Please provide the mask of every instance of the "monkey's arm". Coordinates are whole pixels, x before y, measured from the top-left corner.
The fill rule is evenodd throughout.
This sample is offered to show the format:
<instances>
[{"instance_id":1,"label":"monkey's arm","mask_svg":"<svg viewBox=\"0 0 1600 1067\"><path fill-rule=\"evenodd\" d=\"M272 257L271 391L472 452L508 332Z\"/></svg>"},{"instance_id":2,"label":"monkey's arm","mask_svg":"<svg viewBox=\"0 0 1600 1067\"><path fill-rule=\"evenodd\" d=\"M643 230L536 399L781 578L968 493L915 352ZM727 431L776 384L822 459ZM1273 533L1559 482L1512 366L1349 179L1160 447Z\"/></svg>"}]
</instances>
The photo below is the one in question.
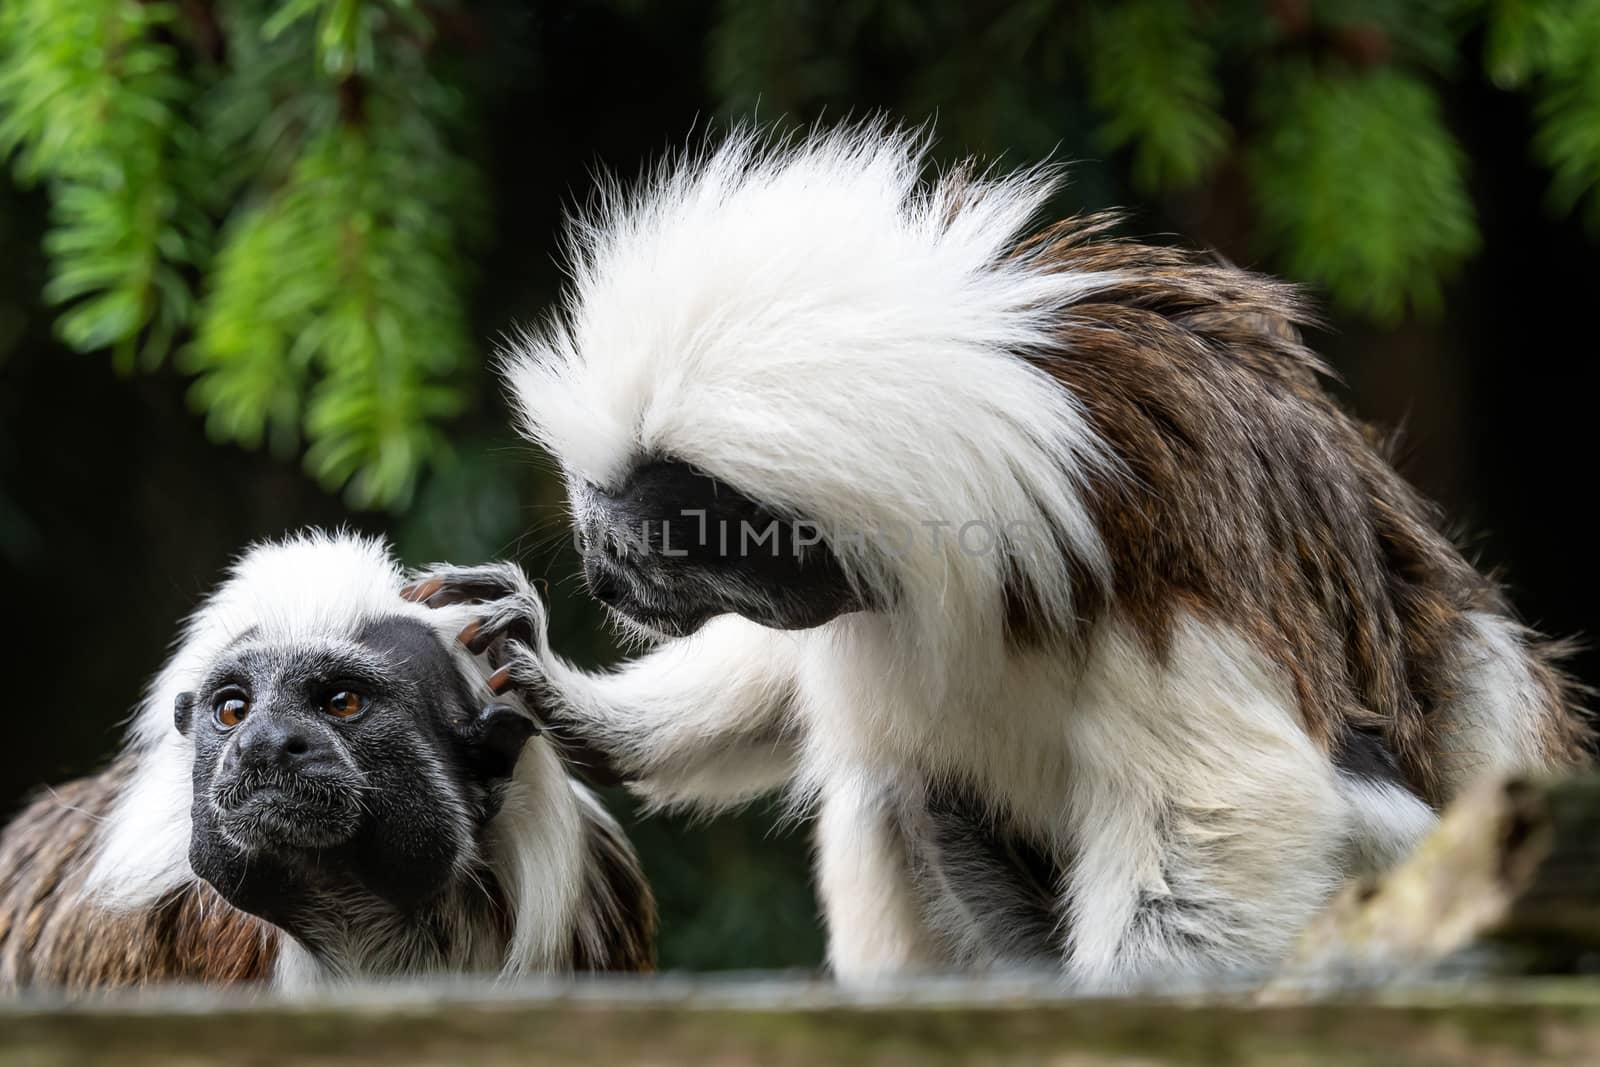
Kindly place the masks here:
<instances>
[{"instance_id":1,"label":"monkey's arm","mask_svg":"<svg viewBox=\"0 0 1600 1067\"><path fill-rule=\"evenodd\" d=\"M521 694L575 766L594 780L624 780L653 804L717 809L739 804L784 785L794 774L797 738L793 716L797 650L789 636L730 616L710 621L697 635L676 640L611 672L585 672L549 650L544 604L515 565L496 564L482 567L436 569L420 577L406 595L436 607L471 604L476 610L460 637L471 651L486 655L495 672L489 680L492 690Z\"/></svg>"},{"instance_id":2,"label":"monkey's arm","mask_svg":"<svg viewBox=\"0 0 1600 1067\"><path fill-rule=\"evenodd\" d=\"M690 805L715 808L736 805L783 786L794 774L796 739L792 719L794 655L781 635L730 617L709 623L699 635L676 641L611 673L588 675L547 652L512 645L508 662L514 672L539 671L554 681L558 700L544 699L574 731L610 755L620 775L653 803L665 806Z\"/></svg>"}]
</instances>

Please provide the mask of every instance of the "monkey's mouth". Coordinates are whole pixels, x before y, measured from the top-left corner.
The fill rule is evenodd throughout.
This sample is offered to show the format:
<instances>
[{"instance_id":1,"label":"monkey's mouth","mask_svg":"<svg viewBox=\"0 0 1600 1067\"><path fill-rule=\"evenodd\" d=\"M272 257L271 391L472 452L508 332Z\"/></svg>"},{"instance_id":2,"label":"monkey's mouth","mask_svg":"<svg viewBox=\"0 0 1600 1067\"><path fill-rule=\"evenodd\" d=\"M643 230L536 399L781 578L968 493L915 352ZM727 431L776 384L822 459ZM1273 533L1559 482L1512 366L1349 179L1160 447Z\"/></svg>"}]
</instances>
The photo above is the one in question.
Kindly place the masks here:
<instances>
[{"instance_id":1,"label":"monkey's mouth","mask_svg":"<svg viewBox=\"0 0 1600 1067\"><path fill-rule=\"evenodd\" d=\"M585 563L585 580L591 594L624 623L643 630L653 637L672 638L688 636L696 631L717 612L686 600L668 583L649 579L618 563L591 559Z\"/></svg>"},{"instance_id":2,"label":"monkey's mouth","mask_svg":"<svg viewBox=\"0 0 1600 1067\"><path fill-rule=\"evenodd\" d=\"M708 611L698 611L674 614L651 610L642 606L625 604L608 605L615 613L629 623L649 631L652 636L664 638L677 638L689 636L698 631L715 613Z\"/></svg>"},{"instance_id":3,"label":"monkey's mouth","mask_svg":"<svg viewBox=\"0 0 1600 1067\"><path fill-rule=\"evenodd\" d=\"M355 789L341 782L287 778L281 780L235 783L214 793L213 801L219 829L237 845L248 850L281 852L287 850L324 849L347 843L356 833L360 823L360 807Z\"/></svg>"},{"instance_id":4,"label":"monkey's mouth","mask_svg":"<svg viewBox=\"0 0 1600 1067\"><path fill-rule=\"evenodd\" d=\"M789 588L780 583L767 587L755 579L697 573L667 574L658 569L644 571L616 561L590 559L585 561L585 578L592 595L603 602L626 630L644 638L673 639L693 635L716 616L732 614L772 629L803 630L821 626L841 614L865 609L865 601L842 577L832 580L834 570L796 571L798 579L811 579L811 587Z\"/></svg>"}]
</instances>

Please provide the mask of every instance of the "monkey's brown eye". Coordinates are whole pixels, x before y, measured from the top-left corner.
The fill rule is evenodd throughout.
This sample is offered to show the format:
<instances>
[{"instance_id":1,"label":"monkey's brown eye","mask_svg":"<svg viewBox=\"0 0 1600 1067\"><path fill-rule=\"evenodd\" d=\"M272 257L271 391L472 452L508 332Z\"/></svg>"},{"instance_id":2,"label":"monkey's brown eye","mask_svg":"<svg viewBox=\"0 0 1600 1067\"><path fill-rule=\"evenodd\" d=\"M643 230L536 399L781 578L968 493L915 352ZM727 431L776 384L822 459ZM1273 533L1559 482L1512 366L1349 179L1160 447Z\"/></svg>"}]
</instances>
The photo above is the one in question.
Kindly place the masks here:
<instances>
[{"instance_id":1,"label":"monkey's brown eye","mask_svg":"<svg viewBox=\"0 0 1600 1067\"><path fill-rule=\"evenodd\" d=\"M361 712L366 707L366 700L361 694L350 691L341 690L333 694L324 702L323 709L327 714L339 718L350 718Z\"/></svg>"},{"instance_id":2,"label":"monkey's brown eye","mask_svg":"<svg viewBox=\"0 0 1600 1067\"><path fill-rule=\"evenodd\" d=\"M231 729L237 726L248 713L250 703L239 695L223 697L216 702L214 709L214 717L218 725L226 729Z\"/></svg>"}]
</instances>

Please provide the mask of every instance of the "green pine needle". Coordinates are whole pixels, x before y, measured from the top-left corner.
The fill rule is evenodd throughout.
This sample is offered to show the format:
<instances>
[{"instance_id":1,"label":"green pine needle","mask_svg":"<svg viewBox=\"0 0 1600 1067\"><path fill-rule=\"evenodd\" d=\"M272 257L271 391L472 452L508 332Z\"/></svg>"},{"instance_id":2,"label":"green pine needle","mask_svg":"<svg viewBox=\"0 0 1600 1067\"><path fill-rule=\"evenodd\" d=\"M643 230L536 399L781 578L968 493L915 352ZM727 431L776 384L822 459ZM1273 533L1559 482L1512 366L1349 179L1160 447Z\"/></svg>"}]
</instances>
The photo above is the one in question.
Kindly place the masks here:
<instances>
[{"instance_id":1,"label":"green pine needle","mask_svg":"<svg viewBox=\"0 0 1600 1067\"><path fill-rule=\"evenodd\" d=\"M1290 274L1325 286L1339 305L1391 321L1409 308L1432 310L1441 302L1441 281L1478 247L1479 236L1466 186L1464 153L1441 121L1436 95L1424 81L1394 68L1381 68L1366 74L1317 72L1309 67L1291 67L1260 93L1259 108L1264 126L1250 160L1263 229L1281 253Z\"/></svg>"},{"instance_id":2,"label":"green pine needle","mask_svg":"<svg viewBox=\"0 0 1600 1067\"><path fill-rule=\"evenodd\" d=\"M1215 55L1201 29L1195 4L1187 0L1135 0L1101 8L1091 20L1085 53L1092 102L1106 117L1100 131L1109 148L1133 147L1133 178L1142 189L1153 190L1190 185L1207 175L1222 156L1229 141L1229 128L1218 112L1222 92L1214 74Z\"/></svg>"},{"instance_id":3,"label":"green pine needle","mask_svg":"<svg viewBox=\"0 0 1600 1067\"><path fill-rule=\"evenodd\" d=\"M80 0L67 6L48 0L8 0L0 17L0 156L11 156L18 178L50 187L54 227L46 241L52 271L45 298L64 306L56 327L65 344L80 351L112 348L120 369L158 365L192 313L192 300L179 268L197 263L204 253L206 225L185 189L177 185L175 158L193 139L181 114L194 89L178 74L175 51L161 37L175 19L174 5L133 0Z\"/></svg>"},{"instance_id":4,"label":"green pine needle","mask_svg":"<svg viewBox=\"0 0 1600 1067\"><path fill-rule=\"evenodd\" d=\"M1551 201L1557 211L1570 212L1586 201L1589 222L1600 230L1600 0L1526 1L1519 4L1499 3L1492 27L1502 38L1511 36L1515 26L1520 51L1512 52L1506 47L1494 52L1495 37L1491 34L1490 68L1493 73L1497 61L1515 73L1518 84L1529 83L1535 91L1538 127L1533 146L1536 156L1552 170Z\"/></svg>"},{"instance_id":5,"label":"green pine needle","mask_svg":"<svg viewBox=\"0 0 1600 1067\"><path fill-rule=\"evenodd\" d=\"M226 228L184 367L198 375L191 397L215 437L253 446L265 440L284 452L306 440L305 466L323 485L344 491L356 507L393 507L409 501L421 470L446 450L438 424L460 411L465 399L456 375L469 352L459 234L469 222L478 195L472 171L448 147L439 132L451 119L448 92L428 89L420 51L391 40L365 72L361 121L352 123L333 106L307 108L280 84L304 77L283 55L305 56L310 32L324 45L324 29L298 17L268 28L242 51L245 65L222 86L211 131L257 163L253 172L282 180L257 192ZM384 28L383 11L362 7L357 37L379 39ZM304 15L312 4L282 8Z\"/></svg>"}]
</instances>

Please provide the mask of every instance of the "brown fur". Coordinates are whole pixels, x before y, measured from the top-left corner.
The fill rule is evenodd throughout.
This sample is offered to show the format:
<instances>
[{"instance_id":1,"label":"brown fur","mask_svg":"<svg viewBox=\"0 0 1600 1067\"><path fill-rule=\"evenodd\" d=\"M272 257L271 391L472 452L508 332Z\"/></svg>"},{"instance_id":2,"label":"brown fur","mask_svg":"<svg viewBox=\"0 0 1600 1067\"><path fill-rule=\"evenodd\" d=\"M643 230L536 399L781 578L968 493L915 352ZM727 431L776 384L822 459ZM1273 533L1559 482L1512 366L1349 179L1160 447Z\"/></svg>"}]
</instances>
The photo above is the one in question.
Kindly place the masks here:
<instances>
[{"instance_id":1,"label":"brown fur","mask_svg":"<svg viewBox=\"0 0 1600 1067\"><path fill-rule=\"evenodd\" d=\"M615 972L654 972L656 962L657 913L654 899L633 850L615 826L591 820L587 823L586 836L590 860L586 867L588 880L584 898L594 902L594 911L602 922L598 938L584 932L575 933L572 948L573 969L580 971Z\"/></svg>"},{"instance_id":2,"label":"brown fur","mask_svg":"<svg viewBox=\"0 0 1600 1067\"><path fill-rule=\"evenodd\" d=\"M83 887L95 823L108 811L129 769L121 760L103 773L56 788L32 802L0 835L0 988L55 987L71 991L177 982L227 984L264 981L270 976L282 934L265 922L231 907L201 881L168 896L151 908L127 913L108 911L86 900Z\"/></svg>"},{"instance_id":3,"label":"brown fur","mask_svg":"<svg viewBox=\"0 0 1600 1067\"><path fill-rule=\"evenodd\" d=\"M51 988L72 992L190 982L219 986L270 981L285 933L229 904L199 879L165 897L156 906L124 913L90 903L84 891L95 825L109 811L132 768L126 756L104 772L48 791L28 805L0 834L0 989ZM592 902L592 918L575 929L571 967L577 971L648 972L655 968L656 911L653 897L628 844L615 829L597 820L588 820L590 859L585 899ZM513 924L498 884L488 871L479 871L474 882L485 891L502 936L509 942Z\"/></svg>"},{"instance_id":4,"label":"brown fur","mask_svg":"<svg viewBox=\"0 0 1600 1067\"><path fill-rule=\"evenodd\" d=\"M1324 364L1301 342L1298 327L1309 319L1292 287L1185 251L1106 239L1101 235L1116 219L1103 215L1065 221L1025 243L1018 251L1061 270L1126 273L1130 281L1067 309L1059 352L1030 356L1082 400L1093 425L1125 469L1125 478L1102 480L1088 501L1116 571L1108 597L1087 578L1078 584L1083 617L1114 611L1129 620L1158 655L1166 653L1173 621L1182 611L1234 625L1252 637L1291 677L1308 732L1336 755L1367 737L1379 739L1410 787L1434 804L1446 798L1437 759L1443 740L1439 710L1453 699L1470 612L1509 613L1499 587L1469 564L1439 528L1437 512L1397 474L1366 432L1323 389ZM1528 635L1529 666L1544 697L1544 748L1556 765L1582 762L1589 734L1551 645ZM1027 592L1013 591L1008 611L1019 639L1028 639Z\"/></svg>"}]
</instances>

